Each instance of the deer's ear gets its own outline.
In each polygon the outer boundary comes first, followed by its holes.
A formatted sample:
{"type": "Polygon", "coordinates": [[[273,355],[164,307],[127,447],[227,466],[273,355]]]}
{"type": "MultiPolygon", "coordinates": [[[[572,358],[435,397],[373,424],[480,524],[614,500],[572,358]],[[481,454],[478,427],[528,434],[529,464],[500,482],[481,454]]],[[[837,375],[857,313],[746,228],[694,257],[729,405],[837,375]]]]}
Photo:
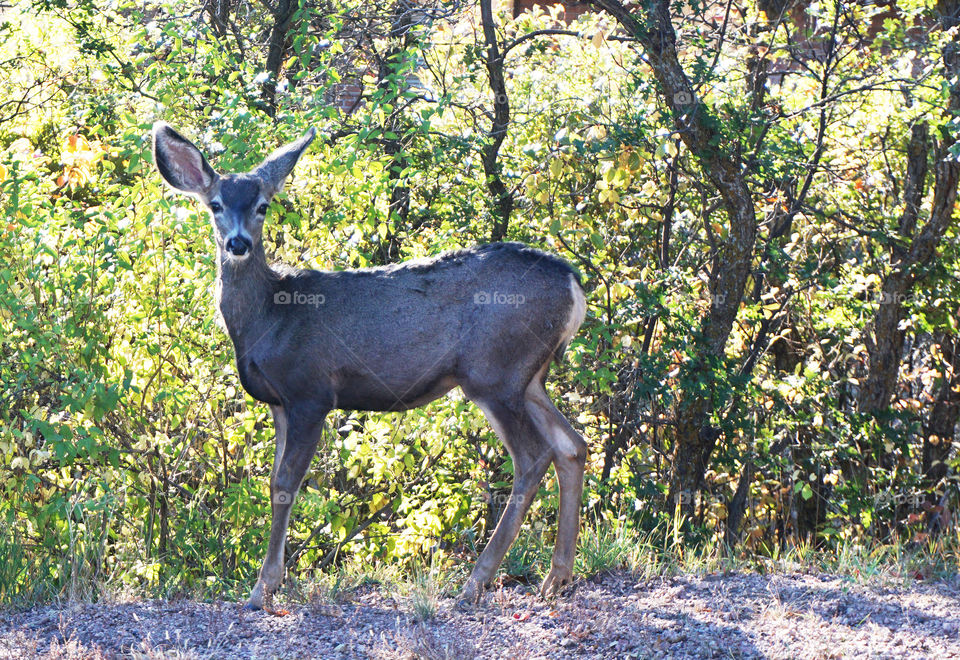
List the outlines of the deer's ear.
{"type": "Polygon", "coordinates": [[[182,192],[202,195],[208,192],[215,182],[218,176],[195,145],[180,134],[165,122],[156,122],[153,128],[153,148],[155,163],[163,179],[172,187],[182,192]]]}
{"type": "Polygon", "coordinates": [[[278,149],[268,156],[252,173],[264,180],[275,192],[279,192],[282,188],[285,181],[301,156],[314,139],[316,132],[312,126],[302,137],[295,141],[278,149]]]}

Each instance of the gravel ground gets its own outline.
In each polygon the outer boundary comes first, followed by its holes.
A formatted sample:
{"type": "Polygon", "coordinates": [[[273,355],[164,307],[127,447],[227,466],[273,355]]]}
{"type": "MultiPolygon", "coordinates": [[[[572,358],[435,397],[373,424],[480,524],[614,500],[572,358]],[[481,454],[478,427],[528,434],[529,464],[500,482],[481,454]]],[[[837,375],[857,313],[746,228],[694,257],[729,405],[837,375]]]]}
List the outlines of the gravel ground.
{"type": "Polygon", "coordinates": [[[618,573],[579,582],[564,597],[551,604],[535,597],[530,587],[515,585],[488,592],[478,608],[460,612],[452,599],[441,599],[435,618],[417,623],[408,604],[372,587],[353,592],[351,599],[338,605],[286,605],[286,615],[241,612],[240,604],[156,601],[41,607],[0,615],[0,658],[357,658],[578,658],[960,658],[960,580],[916,583],[908,588],[857,584],[848,579],[816,574],[761,575],[739,574],[672,577],[642,583],[627,573],[618,573]]]}

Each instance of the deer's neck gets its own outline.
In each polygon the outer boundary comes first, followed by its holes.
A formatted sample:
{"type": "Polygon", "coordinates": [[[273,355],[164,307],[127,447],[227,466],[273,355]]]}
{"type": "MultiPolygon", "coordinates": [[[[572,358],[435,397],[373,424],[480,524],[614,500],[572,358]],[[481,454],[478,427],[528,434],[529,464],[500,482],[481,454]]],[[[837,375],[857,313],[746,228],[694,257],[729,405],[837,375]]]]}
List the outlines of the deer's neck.
{"type": "Polygon", "coordinates": [[[242,350],[247,336],[251,331],[256,332],[256,326],[264,321],[271,307],[276,286],[277,274],[268,266],[262,245],[256,245],[248,258],[241,261],[230,258],[222,249],[218,249],[217,306],[236,348],[242,350]]]}

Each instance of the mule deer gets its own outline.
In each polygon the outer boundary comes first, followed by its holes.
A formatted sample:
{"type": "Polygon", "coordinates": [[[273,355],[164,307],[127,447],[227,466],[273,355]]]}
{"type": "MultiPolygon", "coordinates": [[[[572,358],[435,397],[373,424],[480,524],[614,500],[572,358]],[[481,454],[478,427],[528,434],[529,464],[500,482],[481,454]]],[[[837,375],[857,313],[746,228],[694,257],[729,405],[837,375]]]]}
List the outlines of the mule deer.
{"type": "Polygon", "coordinates": [[[462,590],[463,601],[477,602],[515,538],[541,480],[552,461],[561,488],[558,528],[551,569],[540,590],[551,595],[572,579],[587,446],[549,399],[544,386],[550,362],[557,361],[585,318],[585,296],[571,267],[560,258],[516,243],[491,244],[385,267],[330,272],[269,267],[262,242],[262,228],[269,203],[316,135],[313,128],[296,141],[275,151],[250,173],[217,175],[197,148],[167,124],[159,121],[153,128],[155,163],[164,180],[177,191],[195,196],[209,209],[217,248],[217,306],[232,341],[241,384],[252,397],[270,405],[276,429],[276,449],[271,478],[272,524],[267,553],[246,607],[258,610],[282,582],[284,545],[292,504],[318,445],[323,421],[330,410],[397,411],[421,406],[457,387],[478,405],[513,458],[515,478],[511,495],[495,530],[462,590]]]}

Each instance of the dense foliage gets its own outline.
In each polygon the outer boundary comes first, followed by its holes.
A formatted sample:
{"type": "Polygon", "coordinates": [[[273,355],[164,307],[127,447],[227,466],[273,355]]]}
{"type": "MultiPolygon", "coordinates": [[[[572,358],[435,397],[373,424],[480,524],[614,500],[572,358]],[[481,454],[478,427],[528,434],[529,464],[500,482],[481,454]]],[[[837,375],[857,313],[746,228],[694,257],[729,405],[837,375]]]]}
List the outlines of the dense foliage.
{"type": "MultiPolygon", "coordinates": [[[[849,539],[936,541],[948,530],[957,495],[952,445],[960,404],[956,222],[959,4],[903,1],[885,7],[849,2],[640,3],[594,2],[596,10],[567,25],[558,6],[510,17],[464,3],[212,2],[26,0],[0,11],[0,392],[0,602],[103,586],[238,593],[252,583],[267,540],[273,435],[268,409],[244,395],[212,302],[215,268],[210,226],[198,206],[166,192],[150,161],[149,127],[164,118],[198,141],[221,172],[241,170],[312,125],[322,133],[267,216],[266,244],[280,262],[330,269],[383,264],[503,237],[551,249],[577,266],[588,294],[588,320],[550,381],[554,397],[591,445],[584,511],[639,531],[669,520],[697,539],[768,554],[796,542],[829,545],[849,539]]],[[[386,415],[334,414],[294,515],[287,557],[300,571],[340,562],[472,561],[505,503],[511,462],[476,408],[454,393],[420,410],[386,415]]],[[[556,483],[549,474],[527,521],[526,537],[551,540],[556,483]]],[[[508,557],[507,570],[532,570],[522,542],[508,557]]]]}

